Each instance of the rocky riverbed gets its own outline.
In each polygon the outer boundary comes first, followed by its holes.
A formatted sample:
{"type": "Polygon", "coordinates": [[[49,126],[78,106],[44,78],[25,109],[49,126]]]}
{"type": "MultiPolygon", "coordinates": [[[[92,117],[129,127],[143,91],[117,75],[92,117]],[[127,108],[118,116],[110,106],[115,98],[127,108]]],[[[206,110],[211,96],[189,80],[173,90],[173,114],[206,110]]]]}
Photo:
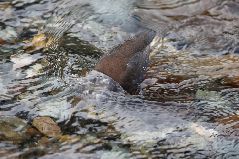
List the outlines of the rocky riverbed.
{"type": "Polygon", "coordinates": [[[239,0],[120,0],[116,1],[110,0],[11,0],[0,2],[0,150],[0,158],[139,158],[239,158],[239,127],[238,123],[239,119],[239,76],[238,72],[239,52],[239,0]],[[117,91],[111,89],[112,79],[94,70],[94,66],[105,53],[146,28],[157,31],[157,35],[153,43],[154,49],[150,55],[150,63],[138,95],[131,95],[124,91],[118,84],[114,83],[117,91]]]}

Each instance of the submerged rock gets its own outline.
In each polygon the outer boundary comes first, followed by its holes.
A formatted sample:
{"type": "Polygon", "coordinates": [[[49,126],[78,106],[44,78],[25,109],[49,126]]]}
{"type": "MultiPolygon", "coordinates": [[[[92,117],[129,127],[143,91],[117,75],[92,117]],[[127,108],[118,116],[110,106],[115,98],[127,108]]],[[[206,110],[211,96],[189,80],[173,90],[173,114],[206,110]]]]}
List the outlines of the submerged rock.
{"type": "Polygon", "coordinates": [[[5,42],[1,37],[0,40],[0,45],[3,45],[5,42]]]}
{"type": "Polygon", "coordinates": [[[61,135],[61,130],[59,126],[49,117],[36,117],[38,118],[34,118],[33,123],[32,123],[40,132],[49,137],[59,137],[57,136],[61,135]]]}
{"type": "Polygon", "coordinates": [[[19,143],[24,141],[25,140],[29,139],[30,136],[27,133],[28,128],[30,127],[27,123],[27,121],[21,119],[13,116],[1,116],[0,121],[0,141],[10,141],[15,143],[19,143]]]}

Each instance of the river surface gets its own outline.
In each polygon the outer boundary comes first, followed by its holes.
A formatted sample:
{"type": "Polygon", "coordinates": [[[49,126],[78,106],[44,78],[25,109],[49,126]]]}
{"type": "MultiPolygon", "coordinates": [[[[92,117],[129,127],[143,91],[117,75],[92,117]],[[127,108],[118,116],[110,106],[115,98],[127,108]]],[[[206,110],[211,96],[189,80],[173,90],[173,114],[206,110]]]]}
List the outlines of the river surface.
{"type": "Polygon", "coordinates": [[[49,116],[60,126],[62,133],[61,139],[52,138],[41,135],[16,142],[12,139],[5,139],[0,130],[0,158],[99,158],[103,159],[122,158],[199,158],[235,159],[239,158],[239,36],[239,0],[233,0],[93,0],[89,1],[83,0],[1,0],[0,5],[0,112],[1,120],[7,117],[22,119],[32,126],[32,120],[39,116],[49,116]],[[146,28],[157,31],[153,51],[150,55],[150,64],[141,87],[140,95],[130,95],[125,92],[116,84],[118,91],[112,91],[109,87],[111,79],[93,70],[100,57],[111,49],[146,28]]]}

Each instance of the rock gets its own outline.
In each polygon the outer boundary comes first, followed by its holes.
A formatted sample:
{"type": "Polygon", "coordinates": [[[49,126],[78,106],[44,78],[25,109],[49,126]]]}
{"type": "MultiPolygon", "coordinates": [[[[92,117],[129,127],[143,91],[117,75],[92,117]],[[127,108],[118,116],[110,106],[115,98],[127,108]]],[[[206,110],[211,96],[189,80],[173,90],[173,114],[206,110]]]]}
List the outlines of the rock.
{"type": "Polygon", "coordinates": [[[0,40],[0,45],[4,44],[5,42],[1,37],[0,40]]]}
{"type": "Polygon", "coordinates": [[[27,42],[25,48],[25,50],[30,52],[33,51],[38,50],[44,48],[52,43],[52,38],[48,37],[46,37],[46,35],[42,33],[38,33],[40,34],[35,35],[31,41],[25,41],[27,42]]]}
{"type": "Polygon", "coordinates": [[[49,137],[53,137],[56,138],[60,136],[61,134],[61,130],[59,126],[49,117],[37,117],[33,119],[32,125],[38,129],[41,133],[49,137]]]}
{"type": "Polygon", "coordinates": [[[229,115],[231,116],[222,117],[218,119],[216,119],[217,122],[223,125],[228,125],[228,130],[230,126],[231,127],[238,130],[239,129],[239,125],[238,120],[239,122],[239,115],[229,115]]]}
{"type": "Polygon", "coordinates": [[[224,135],[234,136],[238,137],[239,135],[239,115],[237,114],[230,114],[232,115],[221,116],[215,119],[215,120],[218,124],[218,127],[217,128],[221,131],[222,131],[224,135]]]}
{"type": "Polygon", "coordinates": [[[30,136],[28,135],[27,131],[30,126],[27,123],[27,121],[21,119],[13,116],[2,116],[0,119],[0,141],[11,141],[15,143],[20,143],[24,141],[25,140],[29,139],[30,136]]]}
{"type": "Polygon", "coordinates": [[[0,5],[0,10],[4,10],[3,11],[7,9],[12,7],[12,6],[10,2],[1,2],[0,5]]]}
{"type": "Polygon", "coordinates": [[[59,141],[60,143],[64,143],[71,144],[76,143],[80,141],[81,137],[80,135],[62,135],[61,137],[60,135],[59,141]]]}
{"type": "Polygon", "coordinates": [[[50,142],[48,138],[46,137],[42,137],[38,142],[39,145],[43,146],[44,145],[45,146],[50,144],[50,142]]]}
{"type": "Polygon", "coordinates": [[[26,132],[28,135],[33,137],[34,136],[41,136],[42,134],[36,129],[32,127],[29,127],[26,132]]]}

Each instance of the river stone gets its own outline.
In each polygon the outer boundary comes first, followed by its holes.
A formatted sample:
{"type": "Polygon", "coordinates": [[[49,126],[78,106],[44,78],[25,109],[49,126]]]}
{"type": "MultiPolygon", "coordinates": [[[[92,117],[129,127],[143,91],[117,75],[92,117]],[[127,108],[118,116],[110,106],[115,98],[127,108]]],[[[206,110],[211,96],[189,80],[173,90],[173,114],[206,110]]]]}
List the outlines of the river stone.
{"type": "Polygon", "coordinates": [[[28,136],[27,131],[29,127],[30,126],[26,123],[28,122],[17,117],[11,116],[1,116],[0,121],[0,141],[11,141],[15,143],[19,143],[24,141],[25,140],[29,139],[29,134],[28,136]]]}
{"type": "Polygon", "coordinates": [[[49,117],[45,117],[47,116],[43,117],[37,117],[33,119],[32,125],[38,129],[41,133],[49,137],[59,137],[61,134],[61,130],[59,126],[54,121],[54,120],[49,117]]]}

